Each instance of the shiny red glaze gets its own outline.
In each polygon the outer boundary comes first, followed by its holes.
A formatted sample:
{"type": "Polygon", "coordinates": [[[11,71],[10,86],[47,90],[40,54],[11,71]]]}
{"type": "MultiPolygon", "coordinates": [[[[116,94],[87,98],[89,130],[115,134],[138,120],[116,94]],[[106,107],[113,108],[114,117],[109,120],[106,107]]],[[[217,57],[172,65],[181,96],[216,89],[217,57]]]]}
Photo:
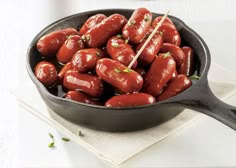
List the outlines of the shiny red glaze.
{"type": "Polygon", "coordinates": [[[152,26],[149,26],[148,32],[146,33],[145,38],[148,38],[151,33],[152,33],[154,29],[153,30],[152,26]]]}
{"type": "Polygon", "coordinates": [[[169,82],[169,83],[157,99],[157,101],[159,101],[167,99],[176,95],[182,92],[191,86],[192,84],[191,80],[190,79],[189,80],[187,76],[183,74],[179,74],[178,76],[169,82]]]}
{"type": "Polygon", "coordinates": [[[99,60],[98,61],[96,67],[96,72],[99,77],[103,80],[125,93],[130,93],[137,92],[142,88],[143,80],[142,76],[136,72],[132,70],[130,71],[132,72],[124,72],[125,68],[126,69],[128,68],[119,62],[108,58],[104,58],[99,60]]]}
{"type": "Polygon", "coordinates": [[[181,48],[175,45],[168,43],[163,43],[162,48],[161,46],[160,52],[164,53],[169,52],[170,52],[172,57],[173,57],[176,62],[177,68],[179,67],[185,62],[186,58],[184,53],[181,48]]]}
{"type": "Polygon", "coordinates": [[[178,70],[179,74],[185,74],[187,76],[191,76],[193,73],[195,69],[194,64],[195,66],[194,60],[194,56],[193,49],[190,47],[185,46],[181,48],[184,53],[186,58],[185,60],[179,68],[178,70]]]}
{"type": "Polygon", "coordinates": [[[176,69],[176,64],[174,60],[170,55],[166,56],[166,54],[159,54],[154,60],[145,76],[144,77],[144,82],[142,92],[144,92],[152,95],[155,96],[159,95],[161,91],[163,88],[172,77],[173,74],[176,69]]]}
{"type": "MultiPolygon", "coordinates": [[[[143,65],[147,65],[151,64],[155,57],[155,56],[159,51],[163,43],[162,37],[163,36],[158,33],[156,33],[148,43],[146,47],[144,49],[140,55],[138,59],[139,64],[143,65]]],[[[136,53],[138,53],[138,52],[146,41],[146,39],[144,39],[136,48],[136,53]]]]}
{"type": "Polygon", "coordinates": [[[94,70],[96,66],[96,64],[99,59],[104,57],[105,55],[104,51],[101,50],[97,48],[87,48],[89,49],[84,49],[77,51],[74,55],[72,59],[72,63],[73,69],[78,71],[81,72],[87,72],[91,70],[94,70]]]}
{"type": "MultiPolygon", "coordinates": [[[[128,66],[135,56],[135,53],[132,48],[128,43],[126,43],[124,39],[119,38],[115,36],[114,36],[110,38],[107,43],[106,48],[109,55],[112,59],[118,61],[126,66],[128,66]]],[[[132,69],[136,68],[137,66],[137,62],[136,60],[132,67],[132,69]]]]}
{"type": "Polygon", "coordinates": [[[73,70],[68,70],[70,71],[67,71],[64,77],[63,84],[64,87],[69,90],[79,90],[83,92],[92,97],[100,97],[103,93],[104,90],[102,81],[101,80],[101,79],[96,76],[91,75],[87,74],[82,74],[77,71],[73,70]]]}
{"type": "Polygon", "coordinates": [[[71,35],[78,34],[77,30],[73,28],[67,28],[65,29],[57,30],[45,35],[39,39],[39,40],[36,45],[37,45],[37,49],[43,56],[48,57],[55,56],[55,55],[58,51],[67,38],[71,35]]]}
{"type": "Polygon", "coordinates": [[[64,76],[67,71],[72,70],[72,63],[71,62],[67,62],[69,63],[65,64],[59,72],[58,74],[58,78],[60,83],[64,81],[63,80],[64,76]]]}
{"type": "Polygon", "coordinates": [[[84,35],[85,33],[96,25],[98,24],[103,20],[107,18],[107,16],[103,14],[97,14],[95,15],[94,15],[87,19],[86,21],[80,29],[79,32],[80,35],[84,35]]]}
{"type": "Polygon", "coordinates": [[[55,66],[51,63],[46,61],[42,61],[38,63],[35,68],[35,75],[40,82],[46,86],[50,86],[54,84],[56,82],[57,78],[57,72],[55,66]]]}
{"type": "Polygon", "coordinates": [[[172,76],[171,80],[177,77],[178,75],[178,73],[176,69],[172,75],[172,76]]]}
{"type": "Polygon", "coordinates": [[[145,37],[148,31],[152,21],[152,13],[148,10],[145,8],[139,8],[134,11],[126,25],[123,27],[122,34],[124,38],[129,40],[132,43],[137,44],[141,42],[145,37]]]}
{"type": "Polygon", "coordinates": [[[107,40],[111,37],[117,34],[122,30],[123,26],[127,23],[127,19],[122,15],[118,14],[114,14],[112,15],[111,15],[105,19],[100,23],[96,25],[85,33],[84,35],[84,39],[87,45],[92,48],[100,47],[106,44],[107,40]]]}
{"type": "Polygon", "coordinates": [[[139,67],[134,70],[142,76],[142,77],[145,76],[146,72],[147,71],[143,68],[139,67]]]}
{"type": "Polygon", "coordinates": [[[102,105],[99,101],[95,100],[94,100],[90,97],[86,95],[79,91],[68,91],[64,97],[64,98],[73,100],[79,102],[89,104],[98,105],[102,105]]]}
{"type": "MultiPolygon", "coordinates": [[[[155,26],[160,22],[163,17],[164,16],[159,16],[157,17],[153,20],[152,25],[153,27],[157,27],[155,26]]],[[[176,29],[176,28],[174,24],[171,19],[167,17],[163,22],[162,24],[168,24],[172,25],[172,27],[176,29]]]]}
{"type": "Polygon", "coordinates": [[[107,101],[105,104],[106,107],[126,107],[142,105],[151,104],[156,102],[155,98],[152,96],[148,94],[144,93],[135,93],[131,94],[126,94],[115,96],[114,96],[108,100],[107,101]]]}
{"type": "Polygon", "coordinates": [[[86,47],[85,44],[81,38],[81,36],[79,35],[72,35],[68,37],[68,38],[63,44],[60,48],[57,54],[57,58],[58,62],[65,64],[69,62],[72,58],[76,51],[77,52],[79,50],[84,49],[86,47]]]}
{"type": "MultiPolygon", "coordinates": [[[[180,46],[181,42],[181,37],[178,31],[174,25],[169,23],[163,23],[158,30],[162,32],[163,34],[163,42],[166,43],[170,43],[175,45],[180,46]]],[[[157,24],[157,23],[154,22],[153,21],[152,25],[154,29],[157,24]]]]}

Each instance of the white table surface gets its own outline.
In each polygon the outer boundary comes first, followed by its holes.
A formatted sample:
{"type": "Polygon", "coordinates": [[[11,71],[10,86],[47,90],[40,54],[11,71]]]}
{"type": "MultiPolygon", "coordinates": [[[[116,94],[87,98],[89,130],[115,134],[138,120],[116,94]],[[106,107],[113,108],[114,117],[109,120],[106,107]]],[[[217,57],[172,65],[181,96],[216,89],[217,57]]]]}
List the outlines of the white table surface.
{"type": "MultiPolygon", "coordinates": [[[[94,155],[77,144],[73,142],[64,143],[58,141],[57,148],[53,150],[49,149],[46,145],[51,141],[48,137],[48,132],[52,132],[55,136],[59,137],[63,136],[58,132],[32,116],[23,109],[19,108],[15,99],[10,92],[21,85],[32,85],[25,68],[25,55],[29,44],[32,39],[39,31],[50,23],[68,15],[80,12],[94,9],[111,8],[130,8],[145,7],[151,10],[159,13],[163,13],[170,9],[172,15],[182,18],[186,23],[200,34],[207,43],[210,49],[212,57],[212,61],[232,71],[236,72],[236,59],[235,50],[236,28],[236,1],[232,0],[139,0],[88,0],[84,1],[74,0],[9,0],[0,2],[0,56],[1,60],[0,71],[0,89],[1,99],[0,103],[1,107],[0,128],[0,167],[108,167],[112,166],[100,160],[94,155]]],[[[213,167],[217,167],[236,166],[236,136],[235,132],[222,124],[209,117],[202,117],[202,118],[173,135],[158,143],[152,146],[123,164],[119,167],[213,167]]]]}

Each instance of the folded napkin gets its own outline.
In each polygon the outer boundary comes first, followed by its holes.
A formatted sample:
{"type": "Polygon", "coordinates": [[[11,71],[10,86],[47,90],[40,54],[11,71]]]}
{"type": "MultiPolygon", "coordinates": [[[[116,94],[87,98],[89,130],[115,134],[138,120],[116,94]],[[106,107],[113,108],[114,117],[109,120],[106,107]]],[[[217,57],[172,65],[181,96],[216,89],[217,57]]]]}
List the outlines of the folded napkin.
{"type": "MultiPolygon", "coordinates": [[[[20,105],[28,111],[63,133],[71,139],[77,142],[81,145],[95,154],[100,158],[109,162],[115,165],[118,165],[144,150],[152,145],[174,133],[191,123],[195,120],[204,115],[198,112],[188,109],[186,109],[180,114],[174,118],[158,126],[143,130],[133,132],[119,133],[114,133],[95,130],[91,129],[78,125],[66,120],[47,108],[44,102],[38,93],[35,87],[31,86],[23,86],[19,88],[14,92],[20,105]],[[81,137],[77,134],[81,131],[86,135],[81,137]]],[[[217,97],[224,100],[236,93],[236,80],[231,77],[236,75],[231,72],[227,71],[218,65],[212,64],[209,75],[210,82],[210,86],[217,97]]]]}

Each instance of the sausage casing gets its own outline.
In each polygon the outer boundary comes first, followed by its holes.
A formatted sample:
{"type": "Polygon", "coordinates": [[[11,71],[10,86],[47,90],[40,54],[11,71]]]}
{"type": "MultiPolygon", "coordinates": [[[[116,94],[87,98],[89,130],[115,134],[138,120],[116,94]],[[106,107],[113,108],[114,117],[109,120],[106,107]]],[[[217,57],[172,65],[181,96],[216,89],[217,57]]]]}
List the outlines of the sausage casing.
{"type": "Polygon", "coordinates": [[[86,21],[82,26],[79,31],[79,34],[82,35],[83,35],[89,30],[93,27],[98,24],[103,20],[107,18],[107,16],[103,14],[98,14],[94,15],[87,19],[86,21]]]}
{"type": "MultiPolygon", "coordinates": [[[[162,35],[158,33],[156,33],[148,43],[147,45],[142,52],[139,57],[138,60],[140,64],[146,66],[144,65],[148,65],[151,64],[155,57],[155,56],[159,51],[161,47],[163,42],[162,37],[162,35]]],[[[146,41],[146,39],[144,40],[138,45],[136,49],[136,53],[138,52],[146,41]]]]}
{"type": "Polygon", "coordinates": [[[77,35],[73,35],[69,36],[67,40],[63,43],[58,52],[56,56],[57,56],[57,60],[61,63],[65,64],[69,62],[72,58],[75,53],[76,52],[81,49],[84,49],[85,47],[85,45],[82,39],[81,40],[81,36],[77,35]]]}
{"type": "MultiPolygon", "coordinates": [[[[170,18],[168,17],[166,17],[162,24],[162,25],[165,24],[171,24],[169,25],[176,29],[175,25],[174,24],[170,18]]],[[[164,16],[159,16],[157,17],[153,20],[152,25],[153,27],[157,27],[155,26],[160,22],[163,17],[164,16]]]]}
{"type": "Polygon", "coordinates": [[[105,57],[105,52],[97,48],[86,48],[88,49],[83,49],[76,52],[73,57],[71,61],[74,69],[80,72],[87,72],[91,70],[94,70],[96,66],[97,61],[101,58],[105,57]]]}
{"type": "Polygon", "coordinates": [[[141,42],[145,37],[148,31],[152,21],[152,13],[148,10],[145,8],[137,8],[133,13],[125,26],[123,27],[122,34],[124,38],[129,40],[132,43],[137,44],[141,42]]]}
{"type": "Polygon", "coordinates": [[[72,70],[72,64],[73,63],[69,62],[63,66],[59,72],[58,75],[59,82],[61,82],[62,84],[64,76],[67,71],[72,70]]]}
{"type": "Polygon", "coordinates": [[[57,30],[45,35],[39,39],[39,40],[36,45],[37,49],[43,56],[48,57],[55,56],[55,55],[58,51],[67,38],[71,35],[78,34],[77,30],[73,28],[67,28],[65,29],[57,30]]]}
{"type": "Polygon", "coordinates": [[[105,104],[106,107],[125,107],[134,106],[150,104],[155,103],[156,101],[154,97],[148,94],[144,93],[134,93],[132,94],[126,94],[114,96],[108,100],[107,101],[105,104]]]}
{"type": "Polygon", "coordinates": [[[38,63],[35,68],[35,75],[39,81],[45,85],[46,86],[50,86],[54,84],[56,82],[57,78],[57,72],[55,66],[51,63],[46,61],[42,61],[38,63]]]}
{"type": "Polygon", "coordinates": [[[177,77],[170,81],[168,85],[165,88],[162,93],[161,93],[157,99],[159,101],[167,99],[176,95],[182,92],[191,86],[192,84],[191,80],[190,79],[189,80],[187,76],[183,74],[179,74],[177,77]]]}
{"type": "MultiPolygon", "coordinates": [[[[163,42],[166,43],[170,43],[175,45],[180,46],[181,42],[181,37],[178,31],[173,23],[170,19],[165,19],[163,23],[158,30],[162,32],[163,34],[163,42]]],[[[158,23],[160,19],[161,18],[156,18],[152,23],[152,27],[155,28],[158,23]]]]}
{"type": "MultiPolygon", "coordinates": [[[[108,53],[113,60],[116,60],[120,62],[126,66],[128,66],[135,56],[135,53],[132,48],[125,40],[120,38],[116,36],[114,36],[108,40],[106,47],[108,53]]],[[[137,60],[136,60],[132,67],[132,69],[136,68],[137,66],[137,60]]]]}
{"type": "Polygon", "coordinates": [[[169,43],[163,43],[162,48],[161,46],[160,52],[164,53],[169,52],[176,62],[176,66],[179,67],[184,63],[186,58],[184,53],[180,47],[169,43]]]}
{"type": "Polygon", "coordinates": [[[68,70],[70,71],[67,71],[64,77],[63,84],[64,87],[69,90],[79,90],[83,92],[92,97],[100,97],[103,93],[104,90],[102,81],[101,80],[101,79],[96,76],[91,75],[87,74],[82,74],[77,71],[73,70],[68,70]]]}
{"type": "Polygon", "coordinates": [[[83,93],[79,91],[68,91],[64,97],[65,98],[73,100],[79,102],[89,104],[97,105],[101,105],[102,104],[98,101],[94,100],[88,96],[83,93]]]}
{"type": "Polygon", "coordinates": [[[96,25],[85,33],[84,35],[84,39],[87,45],[91,48],[101,47],[101,46],[105,45],[108,39],[113,36],[117,34],[121,31],[123,26],[127,23],[127,19],[122,15],[118,14],[115,14],[111,15],[105,19],[100,23],[96,25]]]}
{"type": "Polygon", "coordinates": [[[191,76],[193,73],[195,69],[194,56],[193,49],[191,47],[185,46],[181,48],[184,53],[186,58],[184,62],[181,65],[178,70],[179,74],[185,74],[187,76],[191,76]]]}
{"type": "Polygon", "coordinates": [[[159,54],[155,59],[151,65],[149,69],[144,78],[144,83],[142,91],[143,92],[150,94],[155,97],[155,96],[159,95],[163,88],[172,77],[173,74],[176,70],[176,64],[174,60],[169,53],[165,53],[167,54],[159,54]]]}
{"type": "Polygon", "coordinates": [[[96,72],[99,77],[103,80],[125,93],[130,93],[137,92],[142,88],[143,80],[142,76],[133,70],[129,69],[125,66],[119,62],[108,58],[104,58],[99,60],[98,61],[96,67],[96,72]]]}

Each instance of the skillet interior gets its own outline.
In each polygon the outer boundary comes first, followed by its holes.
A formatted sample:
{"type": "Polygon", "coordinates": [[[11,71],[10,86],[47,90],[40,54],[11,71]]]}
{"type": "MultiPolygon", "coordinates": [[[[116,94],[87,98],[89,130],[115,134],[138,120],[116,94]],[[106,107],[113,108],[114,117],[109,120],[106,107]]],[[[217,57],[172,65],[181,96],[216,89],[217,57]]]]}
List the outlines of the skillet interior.
{"type": "MultiPolygon", "coordinates": [[[[33,70],[35,66],[41,59],[40,55],[36,49],[36,43],[41,36],[55,30],[70,27],[78,28],[91,16],[98,13],[102,13],[108,16],[114,13],[124,14],[128,19],[134,10],[118,9],[108,9],[106,10],[98,10],[86,12],[70,16],[62,19],[53,23],[44,29],[34,38],[29,47],[27,54],[26,64],[28,72],[32,80],[35,84],[41,96],[49,108],[64,118],[76,123],[84,125],[96,129],[108,131],[130,131],[142,129],[154,126],[162,123],[178,115],[184,108],[183,106],[179,105],[178,101],[187,95],[191,95],[193,88],[206,80],[208,70],[210,63],[210,55],[207,47],[204,41],[195,32],[185,25],[182,21],[175,17],[171,16],[170,17],[175,24],[181,35],[183,42],[194,49],[198,64],[198,68],[197,72],[201,77],[194,85],[182,93],[165,101],[149,105],[133,107],[131,108],[108,108],[80,103],[58,97],[52,94],[38,81],[34,75],[33,70]]],[[[157,14],[153,13],[153,18],[163,14],[157,14]]]]}

